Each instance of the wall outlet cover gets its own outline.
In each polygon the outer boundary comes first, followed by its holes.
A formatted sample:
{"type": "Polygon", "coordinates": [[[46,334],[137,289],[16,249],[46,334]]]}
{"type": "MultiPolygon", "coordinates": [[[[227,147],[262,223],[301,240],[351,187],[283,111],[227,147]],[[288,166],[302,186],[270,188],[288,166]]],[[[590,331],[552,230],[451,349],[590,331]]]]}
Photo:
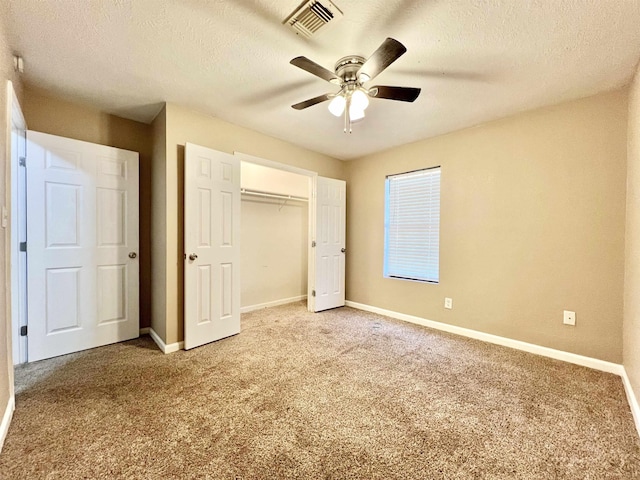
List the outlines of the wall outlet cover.
{"type": "Polygon", "coordinates": [[[444,307],[447,309],[452,309],[452,298],[445,297],[444,307]]]}
{"type": "Polygon", "coordinates": [[[563,324],[575,326],[576,322],[576,313],[573,311],[566,311],[565,309],[563,317],[563,324]]]}

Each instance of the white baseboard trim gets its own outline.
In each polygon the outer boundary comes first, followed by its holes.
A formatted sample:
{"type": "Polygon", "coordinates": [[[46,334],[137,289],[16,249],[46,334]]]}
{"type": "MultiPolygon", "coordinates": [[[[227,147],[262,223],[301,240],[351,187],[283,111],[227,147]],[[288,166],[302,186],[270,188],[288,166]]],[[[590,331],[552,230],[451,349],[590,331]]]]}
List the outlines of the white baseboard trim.
{"type": "Polygon", "coordinates": [[[292,297],[273,301],[254,305],[242,307],[240,311],[242,313],[246,313],[257,310],[286,304],[302,301],[307,299],[307,295],[302,295],[300,296],[292,297]]]}
{"type": "Polygon", "coordinates": [[[139,329],[139,335],[145,335],[150,333],[150,327],[144,327],[139,329]]]}
{"type": "Polygon", "coordinates": [[[154,341],[163,353],[167,354],[175,352],[184,348],[184,342],[178,342],[166,345],[163,341],[155,331],[151,328],[149,328],[149,334],[154,341]]]}
{"type": "Polygon", "coordinates": [[[386,316],[435,329],[507,347],[587,367],[598,370],[623,376],[625,372],[623,365],[605,361],[598,359],[558,350],[508,338],[482,332],[462,327],[447,324],[410,315],[400,313],[351,301],[346,301],[346,306],[386,316]]]}
{"type": "Polygon", "coordinates": [[[622,378],[625,390],[632,414],[634,419],[635,425],[639,435],[640,435],[640,404],[631,385],[630,380],[627,374],[625,369],[622,375],[622,378]]]}
{"type": "Polygon", "coordinates": [[[15,407],[15,397],[11,396],[7,404],[4,414],[2,418],[2,422],[0,425],[0,453],[7,435],[15,407]]]}

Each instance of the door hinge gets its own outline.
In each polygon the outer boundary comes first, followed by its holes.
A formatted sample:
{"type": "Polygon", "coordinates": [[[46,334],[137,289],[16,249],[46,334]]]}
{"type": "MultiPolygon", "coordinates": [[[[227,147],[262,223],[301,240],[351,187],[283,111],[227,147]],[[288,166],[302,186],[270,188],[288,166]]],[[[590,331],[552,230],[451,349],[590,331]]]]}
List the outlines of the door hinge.
{"type": "Polygon", "coordinates": [[[20,242],[19,249],[20,252],[27,252],[27,242],[20,242]]]}
{"type": "Polygon", "coordinates": [[[26,157],[21,156],[20,158],[19,156],[19,166],[26,167],[26,157]]]}
{"type": "Polygon", "coordinates": [[[21,326],[20,331],[20,336],[27,336],[28,327],[26,326],[21,326]]]}
{"type": "Polygon", "coordinates": [[[312,249],[314,247],[316,247],[316,242],[314,241],[312,241],[311,245],[312,249]]]}
{"type": "Polygon", "coordinates": [[[314,290],[312,290],[312,297],[315,297],[316,295],[316,291],[314,290]]]}

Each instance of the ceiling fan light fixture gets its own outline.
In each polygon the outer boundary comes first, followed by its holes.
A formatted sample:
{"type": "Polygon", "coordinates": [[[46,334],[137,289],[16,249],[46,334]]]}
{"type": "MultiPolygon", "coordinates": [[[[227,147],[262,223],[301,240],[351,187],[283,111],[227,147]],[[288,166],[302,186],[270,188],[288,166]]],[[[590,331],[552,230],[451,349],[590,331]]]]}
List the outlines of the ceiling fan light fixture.
{"type": "Polygon", "coordinates": [[[353,105],[351,105],[349,109],[349,116],[352,123],[354,123],[364,118],[365,117],[365,113],[364,109],[359,109],[357,108],[353,105]]]}
{"type": "Polygon", "coordinates": [[[345,109],[346,103],[346,98],[341,94],[337,94],[331,101],[328,106],[330,113],[337,117],[341,117],[345,109]]]}
{"type": "Polygon", "coordinates": [[[405,46],[393,38],[387,38],[368,59],[358,55],[350,55],[340,58],[336,63],[333,72],[327,69],[303,56],[296,57],[290,61],[291,64],[328,82],[341,85],[341,90],[336,93],[329,93],[292,105],[294,109],[301,110],[325,101],[330,101],[328,107],[331,114],[337,117],[344,116],[344,133],[352,133],[351,124],[364,118],[366,109],[370,102],[370,97],[406,102],[414,102],[420,93],[420,88],[380,85],[367,88],[363,84],[376,77],[407,51],[405,46]]]}
{"type": "Polygon", "coordinates": [[[351,108],[364,111],[368,107],[369,103],[369,99],[367,94],[361,89],[357,89],[352,93],[351,98],[351,108]]]}

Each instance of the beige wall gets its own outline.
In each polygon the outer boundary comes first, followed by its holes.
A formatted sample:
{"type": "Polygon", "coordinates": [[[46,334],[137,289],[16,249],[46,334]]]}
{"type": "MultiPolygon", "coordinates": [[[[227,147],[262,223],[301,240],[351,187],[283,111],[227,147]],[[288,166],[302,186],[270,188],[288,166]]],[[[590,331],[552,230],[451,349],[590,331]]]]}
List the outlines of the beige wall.
{"type": "MultiPolygon", "coordinates": [[[[10,287],[7,265],[9,261],[9,256],[6,250],[9,240],[9,230],[0,228],[0,291],[4,294],[0,296],[0,419],[4,416],[9,403],[12,390],[13,374],[12,344],[11,333],[11,320],[9,311],[10,287]]],[[[13,70],[13,61],[11,52],[6,40],[3,23],[0,18],[0,166],[0,203],[9,207],[9,193],[6,188],[10,142],[10,137],[7,122],[7,80],[12,82],[20,103],[23,103],[21,82],[13,70]]]]}
{"type": "Polygon", "coordinates": [[[291,200],[284,205],[282,201],[243,195],[241,205],[241,306],[246,307],[306,295],[307,290],[308,203],[291,200]]]}
{"type": "Polygon", "coordinates": [[[640,401],[640,67],[631,85],[629,97],[627,181],[626,241],[625,268],[624,325],[623,332],[623,362],[636,397],[640,401]]]}
{"type": "Polygon", "coordinates": [[[140,276],[140,326],[145,327],[150,326],[151,312],[151,214],[151,178],[152,132],[149,125],[117,117],[90,107],[69,102],[50,95],[46,92],[30,86],[26,86],[24,95],[23,110],[29,129],[60,136],[140,152],[140,218],[139,222],[140,242],[139,248],[140,276]]]}
{"type": "Polygon", "coordinates": [[[184,146],[186,141],[229,153],[236,151],[317,172],[323,176],[335,178],[344,178],[344,163],[340,161],[293,145],[278,139],[175,105],[167,104],[166,108],[167,138],[166,173],[167,243],[166,300],[166,335],[162,338],[168,344],[181,341],[183,337],[183,216],[184,146]]]}
{"type": "Polygon", "coordinates": [[[527,342],[619,363],[622,359],[622,311],[624,260],[627,90],[621,90],[526,113],[467,130],[400,147],[348,163],[347,296],[349,300],[527,342]],[[437,285],[383,278],[384,180],[387,175],[438,165],[442,166],[441,194],[440,281],[437,285]],[[562,325],[563,309],[577,311],[576,327],[562,325]],[[443,309],[444,296],[453,298],[453,310],[443,309]]]}
{"type": "Polygon", "coordinates": [[[267,192],[283,195],[287,195],[299,197],[308,198],[310,189],[310,177],[287,171],[273,168],[245,161],[241,161],[241,187],[245,189],[267,192]]]}
{"type": "MultiPolygon", "coordinates": [[[[279,199],[242,195],[241,210],[241,307],[247,307],[307,295],[308,265],[308,257],[309,203],[295,200],[286,201],[279,199]]],[[[241,161],[241,187],[247,189],[306,198],[310,197],[310,177],[253,163],[241,161]]]]}
{"type": "Polygon", "coordinates": [[[152,237],[151,248],[152,302],[151,327],[161,338],[166,339],[166,301],[167,279],[166,275],[167,255],[167,213],[166,190],[167,186],[166,167],[167,146],[166,127],[166,106],[161,110],[152,123],[153,160],[151,166],[151,230],[152,237]]]}

